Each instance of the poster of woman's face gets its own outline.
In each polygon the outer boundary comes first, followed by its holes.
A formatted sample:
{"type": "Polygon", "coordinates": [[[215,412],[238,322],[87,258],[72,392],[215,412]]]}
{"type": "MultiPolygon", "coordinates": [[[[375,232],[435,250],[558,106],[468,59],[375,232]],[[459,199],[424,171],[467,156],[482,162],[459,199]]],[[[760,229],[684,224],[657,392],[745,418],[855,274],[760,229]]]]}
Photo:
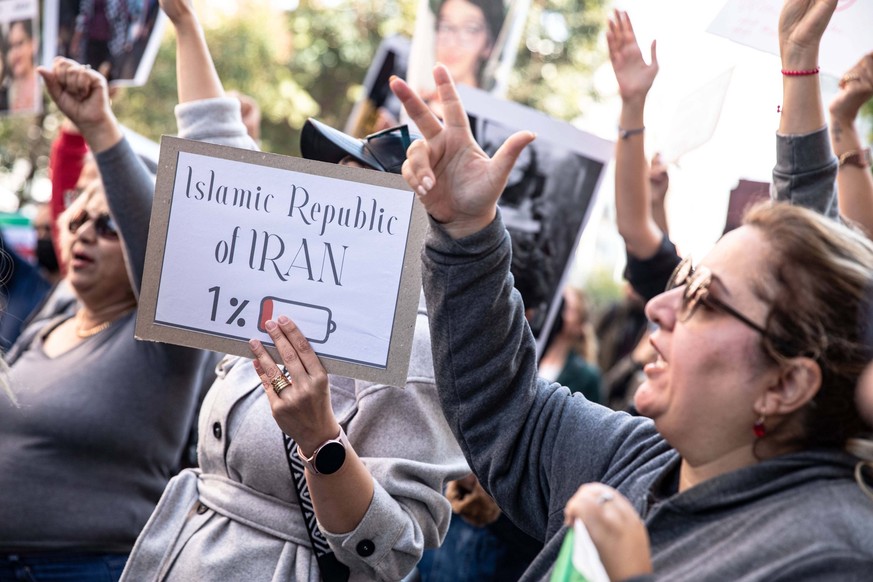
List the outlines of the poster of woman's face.
{"type": "Polygon", "coordinates": [[[445,64],[457,84],[469,86],[500,94],[505,90],[505,78],[516,58],[516,51],[529,5],[529,0],[421,0],[417,16],[415,32],[412,44],[407,80],[415,87],[427,91],[433,88],[430,72],[436,63],[445,64]]]}
{"type": "Polygon", "coordinates": [[[46,4],[46,23],[57,23],[46,27],[46,54],[63,56],[88,65],[102,73],[114,85],[141,85],[145,83],[156,55],[163,29],[163,17],[158,0],[56,0],[46,4]]]}
{"type": "Polygon", "coordinates": [[[25,114],[38,112],[41,107],[41,95],[39,79],[36,69],[39,57],[38,30],[38,6],[36,0],[25,1],[17,0],[0,0],[0,63],[0,114],[25,114]]]}
{"type": "Polygon", "coordinates": [[[388,88],[388,80],[392,74],[404,78],[428,100],[434,95],[431,71],[437,62],[446,65],[456,83],[486,90],[501,95],[516,57],[516,50],[531,0],[420,0],[412,42],[402,37],[390,37],[383,40],[374,58],[364,82],[364,96],[355,106],[345,127],[346,132],[359,137],[385,129],[403,121],[401,107],[388,88]]]}

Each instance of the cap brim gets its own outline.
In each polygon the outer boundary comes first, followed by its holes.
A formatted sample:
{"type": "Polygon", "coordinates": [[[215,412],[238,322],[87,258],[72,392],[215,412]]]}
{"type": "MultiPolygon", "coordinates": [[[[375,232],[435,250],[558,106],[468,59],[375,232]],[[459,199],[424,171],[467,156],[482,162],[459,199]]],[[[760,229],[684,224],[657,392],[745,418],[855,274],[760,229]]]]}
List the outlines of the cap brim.
{"type": "Polygon", "coordinates": [[[304,158],[336,164],[349,155],[362,164],[377,170],[384,171],[382,165],[365,148],[363,142],[310,117],[306,122],[301,133],[301,153],[304,158]]]}

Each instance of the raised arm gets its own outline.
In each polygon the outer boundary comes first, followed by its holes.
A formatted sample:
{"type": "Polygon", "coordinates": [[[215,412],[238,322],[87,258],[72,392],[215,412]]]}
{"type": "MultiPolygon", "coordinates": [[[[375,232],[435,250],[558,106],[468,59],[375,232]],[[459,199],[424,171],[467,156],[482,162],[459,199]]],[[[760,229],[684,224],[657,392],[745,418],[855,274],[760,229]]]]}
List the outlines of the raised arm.
{"type": "Polygon", "coordinates": [[[649,424],[570,395],[568,389],[537,379],[535,342],[524,317],[524,307],[509,272],[511,251],[509,237],[495,206],[514,161],[535,136],[526,130],[513,134],[490,159],[473,140],[465,112],[446,69],[439,65],[433,73],[445,117],[442,125],[421,98],[401,79],[393,78],[390,85],[426,139],[412,143],[402,173],[432,218],[423,259],[423,284],[429,311],[435,373],[443,412],[474,473],[514,523],[531,535],[543,539],[561,526],[560,512],[578,482],[603,479],[623,447],[647,437],[631,434],[649,424]],[[572,450],[556,444],[574,442],[572,450]],[[483,321],[488,323],[488,334],[482,334],[483,321]]]}
{"type": "Polygon", "coordinates": [[[176,29],[177,55],[177,82],[179,103],[175,110],[180,137],[235,147],[251,149],[257,149],[255,142],[249,137],[241,116],[241,103],[239,99],[227,97],[214,65],[202,28],[190,0],[161,0],[161,6],[176,29]]]}
{"type": "Polygon", "coordinates": [[[177,51],[176,59],[178,96],[179,104],[205,99],[224,97],[225,93],[208,48],[203,30],[193,8],[191,0],[161,0],[160,5],[176,29],[177,51]]]}
{"type": "Polygon", "coordinates": [[[821,39],[839,0],[785,0],[779,22],[779,40],[783,81],[783,99],[779,129],[777,135],[777,161],[773,171],[774,194],[777,199],[789,201],[793,204],[804,206],[836,219],[838,215],[835,187],[837,164],[828,144],[820,88],[818,58],[821,39]]]}
{"type": "Polygon", "coordinates": [[[869,236],[873,236],[873,174],[871,174],[869,148],[865,149],[860,136],[855,126],[855,120],[861,107],[873,97],[873,52],[865,56],[843,76],[840,82],[840,91],[829,106],[831,125],[831,143],[835,154],[839,160],[839,168],[837,174],[837,184],[839,204],[842,215],[860,226],[869,236]]]}
{"type": "Polygon", "coordinates": [[[138,297],[143,272],[154,183],[151,175],[127,142],[110,106],[106,80],[101,74],[71,60],[57,57],[51,70],[43,68],[38,69],[44,80],[48,92],[59,108],[77,127],[95,156],[111,212],[119,226],[131,285],[138,297]]]}
{"type": "Polygon", "coordinates": [[[652,211],[652,198],[649,186],[649,170],[644,148],[644,110],[646,97],[658,72],[658,66],[655,41],[651,47],[651,63],[646,65],[627,13],[616,10],[609,22],[607,37],[610,58],[618,83],[622,104],[619,125],[619,138],[616,143],[615,182],[616,215],[619,232],[624,240],[629,254],[639,259],[647,259],[656,253],[664,235],[654,219],[652,211]]]}

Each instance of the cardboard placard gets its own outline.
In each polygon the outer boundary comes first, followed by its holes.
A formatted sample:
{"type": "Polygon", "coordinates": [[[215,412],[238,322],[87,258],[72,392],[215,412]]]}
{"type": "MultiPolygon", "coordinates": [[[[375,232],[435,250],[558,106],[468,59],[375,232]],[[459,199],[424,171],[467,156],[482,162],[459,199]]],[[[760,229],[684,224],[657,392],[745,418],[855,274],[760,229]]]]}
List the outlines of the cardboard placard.
{"type": "Polygon", "coordinates": [[[426,229],[426,214],[401,176],[163,136],[136,331],[136,337],[252,357],[247,341],[255,337],[268,346],[277,362],[281,362],[263,325],[285,313],[299,326],[330,373],[398,386],[405,384],[420,291],[420,249],[426,229]]]}

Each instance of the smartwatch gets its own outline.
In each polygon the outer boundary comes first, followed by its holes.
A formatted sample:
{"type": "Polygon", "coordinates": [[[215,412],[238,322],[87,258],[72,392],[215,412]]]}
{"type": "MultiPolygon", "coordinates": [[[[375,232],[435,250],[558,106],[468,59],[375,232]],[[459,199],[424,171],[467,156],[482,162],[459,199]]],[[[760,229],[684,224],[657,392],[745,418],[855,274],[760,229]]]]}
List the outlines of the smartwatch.
{"type": "Polygon", "coordinates": [[[302,453],[298,444],[297,449],[298,455],[306,468],[314,474],[319,474],[328,475],[337,472],[343,465],[347,455],[347,449],[350,445],[344,431],[341,426],[339,434],[336,438],[326,441],[317,447],[310,457],[308,458],[302,453]]]}

